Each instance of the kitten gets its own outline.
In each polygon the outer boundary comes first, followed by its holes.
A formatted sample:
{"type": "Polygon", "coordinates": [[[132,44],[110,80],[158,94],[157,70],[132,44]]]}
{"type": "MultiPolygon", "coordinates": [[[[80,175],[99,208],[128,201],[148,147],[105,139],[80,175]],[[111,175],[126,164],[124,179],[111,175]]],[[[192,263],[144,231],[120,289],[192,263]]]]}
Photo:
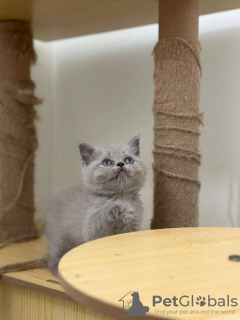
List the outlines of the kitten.
{"type": "Polygon", "coordinates": [[[139,196],[139,192],[145,182],[146,171],[140,159],[139,138],[138,136],[132,139],[127,145],[120,147],[112,147],[95,149],[88,144],[82,143],[79,146],[82,162],[83,186],[78,185],[64,191],[52,199],[47,208],[44,228],[44,232],[48,239],[49,243],[49,248],[48,265],[54,275],[58,275],[58,264],[61,257],[69,250],[86,242],[103,237],[117,234],[136,231],[140,228],[142,212],[142,204],[139,196]]]}

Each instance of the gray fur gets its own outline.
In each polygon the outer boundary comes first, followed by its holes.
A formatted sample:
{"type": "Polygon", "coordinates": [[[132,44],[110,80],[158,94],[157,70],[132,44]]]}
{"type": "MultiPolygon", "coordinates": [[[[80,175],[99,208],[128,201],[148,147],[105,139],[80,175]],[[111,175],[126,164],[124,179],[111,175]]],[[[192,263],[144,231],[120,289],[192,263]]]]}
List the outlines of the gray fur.
{"type": "Polygon", "coordinates": [[[107,236],[139,230],[141,222],[142,210],[142,204],[139,196],[139,192],[145,182],[146,171],[139,157],[139,137],[134,137],[127,145],[120,147],[113,147],[96,149],[86,144],[80,144],[79,148],[82,160],[82,170],[84,185],[77,185],[63,191],[52,199],[47,208],[46,213],[44,230],[49,242],[49,250],[48,265],[52,272],[57,276],[58,264],[60,259],[66,252],[79,245],[92,240],[107,236]],[[126,157],[130,157],[134,160],[134,164],[124,164],[123,169],[126,172],[120,172],[121,168],[117,164],[124,161],[126,157]],[[110,159],[113,163],[108,166],[104,166],[101,162],[105,159],[110,159]]]}

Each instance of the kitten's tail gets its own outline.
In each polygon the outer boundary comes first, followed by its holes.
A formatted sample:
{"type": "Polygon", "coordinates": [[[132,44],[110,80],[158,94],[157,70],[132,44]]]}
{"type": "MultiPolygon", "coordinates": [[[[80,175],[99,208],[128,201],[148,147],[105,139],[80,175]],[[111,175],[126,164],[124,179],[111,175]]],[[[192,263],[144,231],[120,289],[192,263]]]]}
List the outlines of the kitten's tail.
{"type": "Polygon", "coordinates": [[[2,266],[0,266],[0,278],[2,274],[5,273],[13,272],[26,270],[39,268],[46,267],[47,265],[47,257],[45,256],[43,257],[38,259],[25,261],[23,262],[8,264],[6,264],[2,266]]]}

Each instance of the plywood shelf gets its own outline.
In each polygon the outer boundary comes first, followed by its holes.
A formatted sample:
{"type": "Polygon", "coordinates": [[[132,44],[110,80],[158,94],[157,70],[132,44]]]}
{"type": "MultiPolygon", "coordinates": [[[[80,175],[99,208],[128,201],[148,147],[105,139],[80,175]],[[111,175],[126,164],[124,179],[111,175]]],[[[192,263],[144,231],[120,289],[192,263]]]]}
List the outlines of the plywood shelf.
{"type": "MultiPolygon", "coordinates": [[[[63,290],[59,284],[58,279],[50,272],[48,268],[39,268],[37,269],[29,270],[25,271],[8,273],[2,275],[1,280],[33,289],[52,294],[56,296],[67,297],[63,290]]],[[[27,242],[21,243],[13,244],[1,249],[0,254],[0,266],[5,264],[12,263],[20,262],[39,258],[46,254],[47,250],[47,244],[43,237],[35,240],[27,242]]]]}
{"type": "MultiPolygon", "coordinates": [[[[60,285],[58,279],[46,268],[39,268],[37,269],[3,274],[0,281],[0,320],[24,320],[28,319],[35,320],[41,320],[45,319],[50,320],[83,320],[113,320],[110,318],[96,313],[73,301],[66,294],[60,285]]],[[[32,241],[10,245],[0,250],[0,265],[8,263],[12,263],[39,258],[47,252],[47,244],[42,237],[32,241]]]]}
{"type": "MultiPolygon", "coordinates": [[[[84,0],[24,0],[1,0],[0,5],[0,20],[10,20],[14,19],[32,22],[35,38],[46,41],[72,37],[120,29],[157,23],[158,11],[158,4],[157,0],[94,0],[90,1],[84,0]]],[[[205,14],[222,11],[235,9],[240,7],[240,0],[200,0],[200,14],[205,14]]]]}

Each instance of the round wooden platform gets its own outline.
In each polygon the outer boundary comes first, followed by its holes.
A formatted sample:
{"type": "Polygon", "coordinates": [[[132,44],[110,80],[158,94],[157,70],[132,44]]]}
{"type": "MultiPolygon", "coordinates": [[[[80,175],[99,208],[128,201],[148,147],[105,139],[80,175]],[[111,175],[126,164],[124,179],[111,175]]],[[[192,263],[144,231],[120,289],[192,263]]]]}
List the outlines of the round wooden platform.
{"type": "Polygon", "coordinates": [[[111,316],[115,319],[125,317],[134,297],[132,312],[138,311],[147,314],[141,319],[154,319],[158,318],[165,319],[240,319],[240,262],[229,261],[229,256],[240,254],[240,229],[230,228],[184,228],[182,229],[169,229],[145,231],[114,236],[89,242],[70,251],[61,260],[59,266],[59,275],[61,284],[69,296],[79,303],[100,313],[111,316]],[[137,302],[137,291],[142,305],[137,302]],[[149,312],[145,307],[149,307],[149,312]]]}

